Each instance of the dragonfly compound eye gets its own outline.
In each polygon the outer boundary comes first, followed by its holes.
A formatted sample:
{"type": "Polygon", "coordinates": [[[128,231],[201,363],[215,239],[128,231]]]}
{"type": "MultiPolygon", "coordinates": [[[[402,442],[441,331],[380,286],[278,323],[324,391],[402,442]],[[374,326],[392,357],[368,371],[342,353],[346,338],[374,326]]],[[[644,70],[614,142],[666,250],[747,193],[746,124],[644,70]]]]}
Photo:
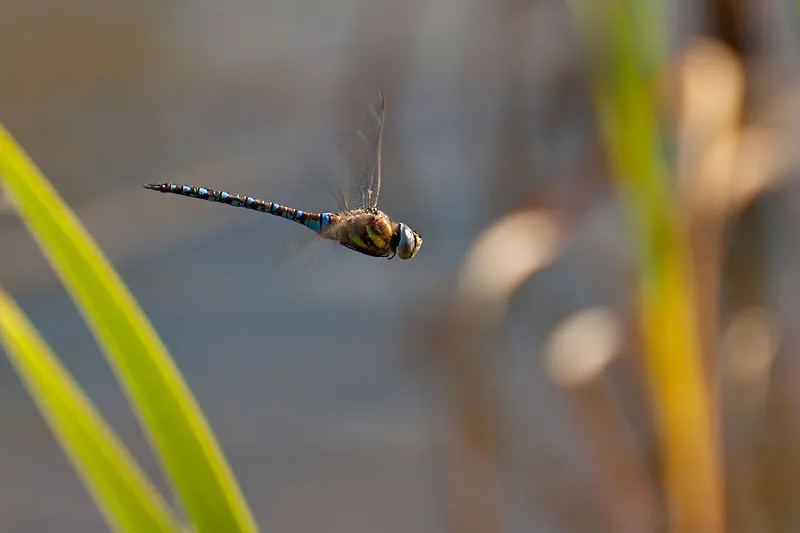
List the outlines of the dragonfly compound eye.
{"type": "Polygon", "coordinates": [[[399,225],[399,236],[400,236],[397,249],[398,256],[402,259],[410,259],[417,253],[422,243],[422,239],[418,234],[405,224],[401,223],[399,225]]]}

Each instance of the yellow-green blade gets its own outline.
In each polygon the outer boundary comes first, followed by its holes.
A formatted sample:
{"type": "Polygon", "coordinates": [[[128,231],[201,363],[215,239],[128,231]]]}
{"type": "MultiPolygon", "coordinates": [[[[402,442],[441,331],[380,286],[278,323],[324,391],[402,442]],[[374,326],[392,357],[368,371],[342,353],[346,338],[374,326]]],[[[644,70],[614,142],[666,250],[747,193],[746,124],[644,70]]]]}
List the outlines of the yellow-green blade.
{"type": "Polygon", "coordinates": [[[799,25],[800,27],[800,0],[795,0],[794,4],[795,10],[796,29],[799,25]]]}
{"type": "Polygon", "coordinates": [[[199,533],[231,533],[257,531],[256,526],[227,463],[195,400],[158,336],[128,290],[88,233],[51,185],[24,153],[5,129],[0,126],[0,180],[13,204],[54,268],[103,350],[156,451],[188,519],[199,533]]]}
{"type": "Polygon", "coordinates": [[[181,526],[134,460],[42,338],[10,297],[0,287],[0,342],[10,361],[63,449],[113,531],[137,533],[142,532],[165,533],[181,531],[181,526]]]}
{"type": "Polygon", "coordinates": [[[671,531],[716,533],[724,530],[724,485],[722,477],[719,435],[715,426],[716,405],[708,390],[697,329],[688,240],[679,218],[680,210],[671,187],[650,80],[657,70],[665,66],[663,40],[658,31],[663,25],[655,15],[659,4],[653,0],[571,0],[571,4],[580,30],[596,60],[591,73],[592,90],[600,126],[618,189],[627,210],[638,258],[637,313],[642,343],[642,352],[654,416],[658,429],[671,531]]]}

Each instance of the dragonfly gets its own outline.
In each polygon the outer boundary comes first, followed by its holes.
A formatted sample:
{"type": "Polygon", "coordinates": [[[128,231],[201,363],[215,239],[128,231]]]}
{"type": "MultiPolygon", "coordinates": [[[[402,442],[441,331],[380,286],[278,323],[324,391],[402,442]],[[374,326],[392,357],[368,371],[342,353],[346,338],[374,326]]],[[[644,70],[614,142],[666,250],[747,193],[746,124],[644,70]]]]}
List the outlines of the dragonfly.
{"type": "Polygon", "coordinates": [[[395,221],[377,207],[382,178],[382,148],[386,106],[383,94],[379,92],[380,108],[377,131],[376,152],[371,169],[365,177],[361,191],[360,206],[351,210],[345,202],[339,212],[314,212],[291,208],[279,203],[210,188],[172,183],[144,184],[146,189],[200,199],[248,209],[281,217],[302,224],[326,239],[333,240],[350,249],[368,256],[391,259],[397,256],[402,259],[411,259],[418,253],[423,241],[419,233],[404,223],[395,221]]]}

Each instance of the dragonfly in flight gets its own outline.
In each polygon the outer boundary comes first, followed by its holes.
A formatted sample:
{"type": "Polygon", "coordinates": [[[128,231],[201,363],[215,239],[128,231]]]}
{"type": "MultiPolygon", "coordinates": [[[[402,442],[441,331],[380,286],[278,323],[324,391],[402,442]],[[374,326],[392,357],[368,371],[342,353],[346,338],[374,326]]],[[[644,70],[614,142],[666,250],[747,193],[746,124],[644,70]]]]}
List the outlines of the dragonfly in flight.
{"type": "Polygon", "coordinates": [[[377,207],[382,177],[382,145],[386,107],[383,95],[379,92],[380,105],[375,158],[371,170],[365,178],[361,195],[361,207],[350,209],[345,204],[340,212],[312,212],[291,208],[278,203],[204,187],[168,183],[143,185],[146,189],[185,196],[249,209],[282,217],[304,225],[324,238],[337,241],[343,246],[369,256],[392,259],[396,255],[403,259],[410,259],[418,253],[423,241],[419,234],[406,224],[394,221],[377,207]]]}

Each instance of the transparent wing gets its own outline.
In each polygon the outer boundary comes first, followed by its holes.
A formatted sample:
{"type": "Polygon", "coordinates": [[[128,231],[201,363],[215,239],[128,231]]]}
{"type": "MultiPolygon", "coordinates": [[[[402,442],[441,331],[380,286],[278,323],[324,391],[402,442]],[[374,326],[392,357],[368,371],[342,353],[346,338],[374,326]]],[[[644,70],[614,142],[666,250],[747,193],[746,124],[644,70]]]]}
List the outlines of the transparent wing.
{"type": "MultiPolygon", "coordinates": [[[[385,105],[383,94],[378,92],[380,107],[378,113],[373,109],[369,110],[369,124],[366,135],[363,126],[367,122],[366,113],[359,117],[351,117],[343,127],[337,128],[336,154],[327,153],[325,166],[318,168],[314,188],[324,184],[323,197],[335,199],[338,209],[334,209],[332,202],[327,209],[320,210],[343,213],[360,210],[376,210],[380,191],[382,175],[382,152],[385,105]]],[[[330,239],[334,228],[330,227],[320,234],[304,235],[298,239],[295,249],[304,250],[313,242],[323,239],[330,239]]]]}
{"type": "Polygon", "coordinates": [[[383,96],[379,91],[380,111],[370,110],[368,119],[370,124],[365,127],[367,120],[365,116],[351,118],[346,126],[340,131],[337,146],[339,156],[334,174],[341,176],[341,185],[336,192],[340,210],[347,211],[362,209],[367,210],[377,209],[382,177],[382,158],[383,128],[385,113],[385,104],[383,96]]]}
{"type": "Polygon", "coordinates": [[[380,113],[378,117],[377,134],[377,139],[375,143],[375,155],[372,168],[370,174],[369,183],[366,190],[367,200],[367,208],[370,210],[376,210],[380,192],[382,173],[382,152],[383,134],[385,115],[385,100],[383,94],[379,90],[378,95],[380,103],[380,113]]]}

